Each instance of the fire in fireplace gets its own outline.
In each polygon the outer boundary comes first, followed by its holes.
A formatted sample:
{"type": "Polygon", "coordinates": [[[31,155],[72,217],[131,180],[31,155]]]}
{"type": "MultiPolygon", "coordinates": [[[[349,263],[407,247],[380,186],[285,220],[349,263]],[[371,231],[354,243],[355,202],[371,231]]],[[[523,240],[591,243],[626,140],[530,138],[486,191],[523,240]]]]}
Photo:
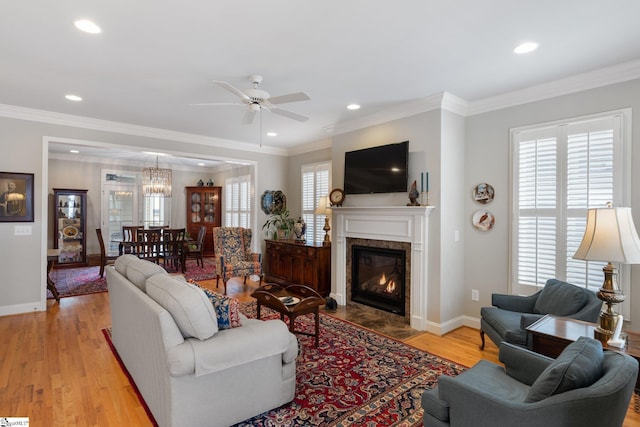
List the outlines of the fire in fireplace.
{"type": "Polygon", "coordinates": [[[356,302],[403,316],[405,312],[405,286],[406,256],[404,250],[352,245],[352,278],[351,299],[356,302]]]}

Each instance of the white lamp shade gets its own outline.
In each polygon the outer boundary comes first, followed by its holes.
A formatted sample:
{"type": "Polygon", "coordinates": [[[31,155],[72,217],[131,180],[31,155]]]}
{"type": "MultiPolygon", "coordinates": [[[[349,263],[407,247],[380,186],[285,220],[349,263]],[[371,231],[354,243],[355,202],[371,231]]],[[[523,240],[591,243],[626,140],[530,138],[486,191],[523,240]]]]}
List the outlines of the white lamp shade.
{"type": "Polygon", "coordinates": [[[315,211],[316,216],[317,215],[330,215],[331,213],[330,205],[328,201],[328,196],[323,196],[319,198],[318,206],[315,211]]]}
{"type": "Polygon", "coordinates": [[[625,207],[599,208],[589,209],[587,219],[586,229],[581,243],[573,258],[582,260],[603,261],[627,264],[640,264],[640,242],[631,213],[631,208],[625,207]]]}

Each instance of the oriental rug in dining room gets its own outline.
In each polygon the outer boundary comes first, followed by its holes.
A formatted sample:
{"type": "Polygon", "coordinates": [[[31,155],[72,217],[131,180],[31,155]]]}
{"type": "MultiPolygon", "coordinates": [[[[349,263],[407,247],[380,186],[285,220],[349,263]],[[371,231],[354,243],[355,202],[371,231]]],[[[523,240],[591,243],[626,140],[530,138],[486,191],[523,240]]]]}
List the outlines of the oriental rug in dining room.
{"type": "MultiPolygon", "coordinates": [[[[438,376],[442,374],[455,376],[467,368],[441,358],[365,328],[321,312],[320,316],[320,345],[315,349],[313,337],[298,335],[300,351],[297,361],[296,393],[293,401],[289,403],[239,423],[234,427],[301,426],[394,426],[413,427],[422,426],[421,398],[423,391],[436,385],[438,376]]],[[[313,317],[308,315],[296,318],[296,328],[311,332],[314,327],[313,317]]],[[[255,317],[255,302],[241,303],[241,311],[249,317],[255,317]]],[[[262,318],[279,318],[279,314],[262,307],[262,318]]]]}

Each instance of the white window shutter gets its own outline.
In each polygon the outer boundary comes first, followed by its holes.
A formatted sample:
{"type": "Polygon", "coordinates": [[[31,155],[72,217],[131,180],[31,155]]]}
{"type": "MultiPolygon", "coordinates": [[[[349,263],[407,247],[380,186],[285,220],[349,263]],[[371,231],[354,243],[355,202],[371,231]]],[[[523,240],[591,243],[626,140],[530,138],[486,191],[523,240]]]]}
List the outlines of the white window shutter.
{"type": "Polygon", "coordinates": [[[315,210],[318,205],[318,201],[320,197],[328,195],[330,186],[331,166],[330,162],[325,162],[313,164],[303,165],[301,170],[302,190],[302,216],[307,226],[306,235],[307,242],[322,242],[324,238],[324,231],[325,215],[316,215],[315,210]]]}
{"type": "Polygon", "coordinates": [[[521,294],[528,294],[544,285],[547,279],[555,278],[595,290],[602,286],[604,262],[587,262],[573,259],[573,255],[581,242],[586,224],[587,208],[604,206],[609,201],[621,207],[620,188],[624,186],[625,174],[621,172],[624,165],[620,160],[625,142],[621,136],[621,122],[624,114],[617,113],[613,115],[579,119],[574,121],[536,126],[512,131],[513,180],[512,267],[511,292],[521,294]]]}

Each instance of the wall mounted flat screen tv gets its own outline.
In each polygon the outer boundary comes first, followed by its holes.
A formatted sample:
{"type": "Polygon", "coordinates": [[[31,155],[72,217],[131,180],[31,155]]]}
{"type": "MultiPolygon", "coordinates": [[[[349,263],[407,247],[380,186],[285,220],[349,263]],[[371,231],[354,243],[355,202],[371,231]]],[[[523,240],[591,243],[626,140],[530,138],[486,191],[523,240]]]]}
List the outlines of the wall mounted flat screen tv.
{"type": "Polygon", "coordinates": [[[346,194],[363,194],[380,193],[407,192],[408,172],[408,155],[409,141],[368,148],[345,153],[344,190],[346,194]]]}

